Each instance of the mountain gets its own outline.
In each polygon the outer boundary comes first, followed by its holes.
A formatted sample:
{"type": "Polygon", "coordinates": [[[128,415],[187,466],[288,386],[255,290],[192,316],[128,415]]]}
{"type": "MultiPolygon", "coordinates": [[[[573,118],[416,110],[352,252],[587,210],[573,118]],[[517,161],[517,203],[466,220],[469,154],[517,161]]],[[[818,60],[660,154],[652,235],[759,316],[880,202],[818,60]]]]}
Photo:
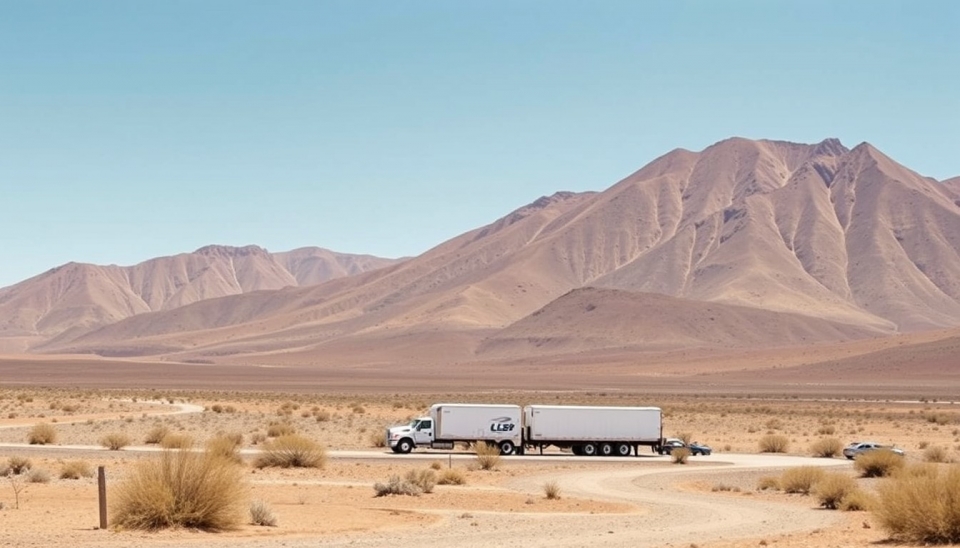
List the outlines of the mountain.
{"type": "Polygon", "coordinates": [[[130,267],[69,263],[0,291],[0,334],[5,337],[70,336],[146,312],[169,310],[210,298],[319,283],[342,276],[386,266],[396,261],[368,256],[341,254],[318,248],[304,248],[274,255],[259,247],[206,246],[194,252],[152,259],[130,267]]]}
{"type": "Polygon", "coordinates": [[[35,350],[123,355],[164,355],[171,359],[223,361],[240,360],[311,364],[330,362],[388,363],[400,360],[472,360],[499,353],[535,355],[521,341],[565,341],[542,351],[573,352],[579,349],[656,347],[683,344],[701,346],[807,344],[958,326],[960,317],[960,208],[948,187],[905,168],[865,142],[850,150],[834,138],[813,144],[731,138],[696,153],[677,148],[600,193],[560,193],[539,199],[488,225],[456,237],[411,260],[317,285],[205,299],[185,306],[138,315],[82,332],[68,332],[34,345],[35,350]],[[622,302],[600,322],[575,311],[587,288],[606,291],[603,302],[622,302]],[[642,332],[622,329],[621,321],[638,322],[638,310],[648,310],[661,321],[643,323],[642,332]],[[724,325],[712,326],[693,320],[709,312],[724,325]]]}
{"type": "Polygon", "coordinates": [[[960,177],[956,177],[942,181],[943,186],[951,193],[960,199],[960,177]]]}

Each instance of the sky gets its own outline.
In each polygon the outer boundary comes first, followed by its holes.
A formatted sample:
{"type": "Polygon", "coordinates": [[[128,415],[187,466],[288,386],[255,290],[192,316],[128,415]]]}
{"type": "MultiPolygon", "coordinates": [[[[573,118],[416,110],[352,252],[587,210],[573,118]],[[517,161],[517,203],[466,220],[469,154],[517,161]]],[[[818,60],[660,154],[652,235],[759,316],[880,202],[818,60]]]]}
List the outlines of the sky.
{"type": "Polygon", "coordinates": [[[960,176],[960,2],[856,1],[431,1],[204,1],[0,0],[0,288],[70,261],[130,265],[154,257],[192,251],[207,244],[259,245],[276,252],[306,246],[389,257],[413,256],[557,190],[603,190],[674,147],[698,150],[730,136],[812,142],[835,136],[851,147],[866,140],[905,166],[938,179],[960,176]]]}

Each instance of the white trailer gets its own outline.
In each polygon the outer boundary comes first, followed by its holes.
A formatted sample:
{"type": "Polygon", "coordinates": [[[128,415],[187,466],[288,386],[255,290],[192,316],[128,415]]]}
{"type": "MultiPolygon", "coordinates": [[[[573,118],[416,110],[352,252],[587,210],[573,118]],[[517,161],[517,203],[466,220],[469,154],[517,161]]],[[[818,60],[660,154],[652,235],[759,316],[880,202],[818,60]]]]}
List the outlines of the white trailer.
{"type": "Polygon", "coordinates": [[[562,449],[569,448],[576,455],[628,456],[631,452],[638,454],[640,446],[650,446],[655,452],[662,443],[662,413],[659,407],[601,407],[531,405],[524,408],[524,445],[529,448],[539,448],[541,454],[545,447],[552,445],[562,449]]]}
{"type": "Polygon", "coordinates": [[[407,453],[419,446],[423,446],[440,449],[453,449],[455,442],[475,443],[480,442],[497,445],[502,454],[513,454],[517,448],[522,447],[522,409],[517,405],[452,404],[434,404],[430,409],[429,416],[416,419],[409,425],[390,428],[387,432],[387,444],[394,452],[407,453]]]}

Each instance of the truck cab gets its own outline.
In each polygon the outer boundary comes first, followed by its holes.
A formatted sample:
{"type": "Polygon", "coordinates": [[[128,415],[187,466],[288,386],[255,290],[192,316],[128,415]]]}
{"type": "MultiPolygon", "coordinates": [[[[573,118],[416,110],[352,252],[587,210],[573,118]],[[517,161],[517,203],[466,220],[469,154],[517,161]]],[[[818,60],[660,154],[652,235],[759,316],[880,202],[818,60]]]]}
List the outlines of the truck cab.
{"type": "Polygon", "coordinates": [[[413,420],[409,425],[393,427],[388,429],[387,434],[387,444],[395,453],[408,453],[417,446],[431,446],[434,440],[433,427],[433,419],[430,417],[421,417],[413,420]]]}

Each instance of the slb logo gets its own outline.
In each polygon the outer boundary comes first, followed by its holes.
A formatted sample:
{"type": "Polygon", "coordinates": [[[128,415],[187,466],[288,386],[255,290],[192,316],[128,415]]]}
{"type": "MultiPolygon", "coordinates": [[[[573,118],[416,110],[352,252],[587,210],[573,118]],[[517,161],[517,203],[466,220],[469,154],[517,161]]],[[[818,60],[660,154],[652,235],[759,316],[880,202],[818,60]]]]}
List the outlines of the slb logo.
{"type": "Polygon", "coordinates": [[[496,432],[511,432],[515,427],[510,417],[500,417],[492,420],[491,431],[496,432]]]}

